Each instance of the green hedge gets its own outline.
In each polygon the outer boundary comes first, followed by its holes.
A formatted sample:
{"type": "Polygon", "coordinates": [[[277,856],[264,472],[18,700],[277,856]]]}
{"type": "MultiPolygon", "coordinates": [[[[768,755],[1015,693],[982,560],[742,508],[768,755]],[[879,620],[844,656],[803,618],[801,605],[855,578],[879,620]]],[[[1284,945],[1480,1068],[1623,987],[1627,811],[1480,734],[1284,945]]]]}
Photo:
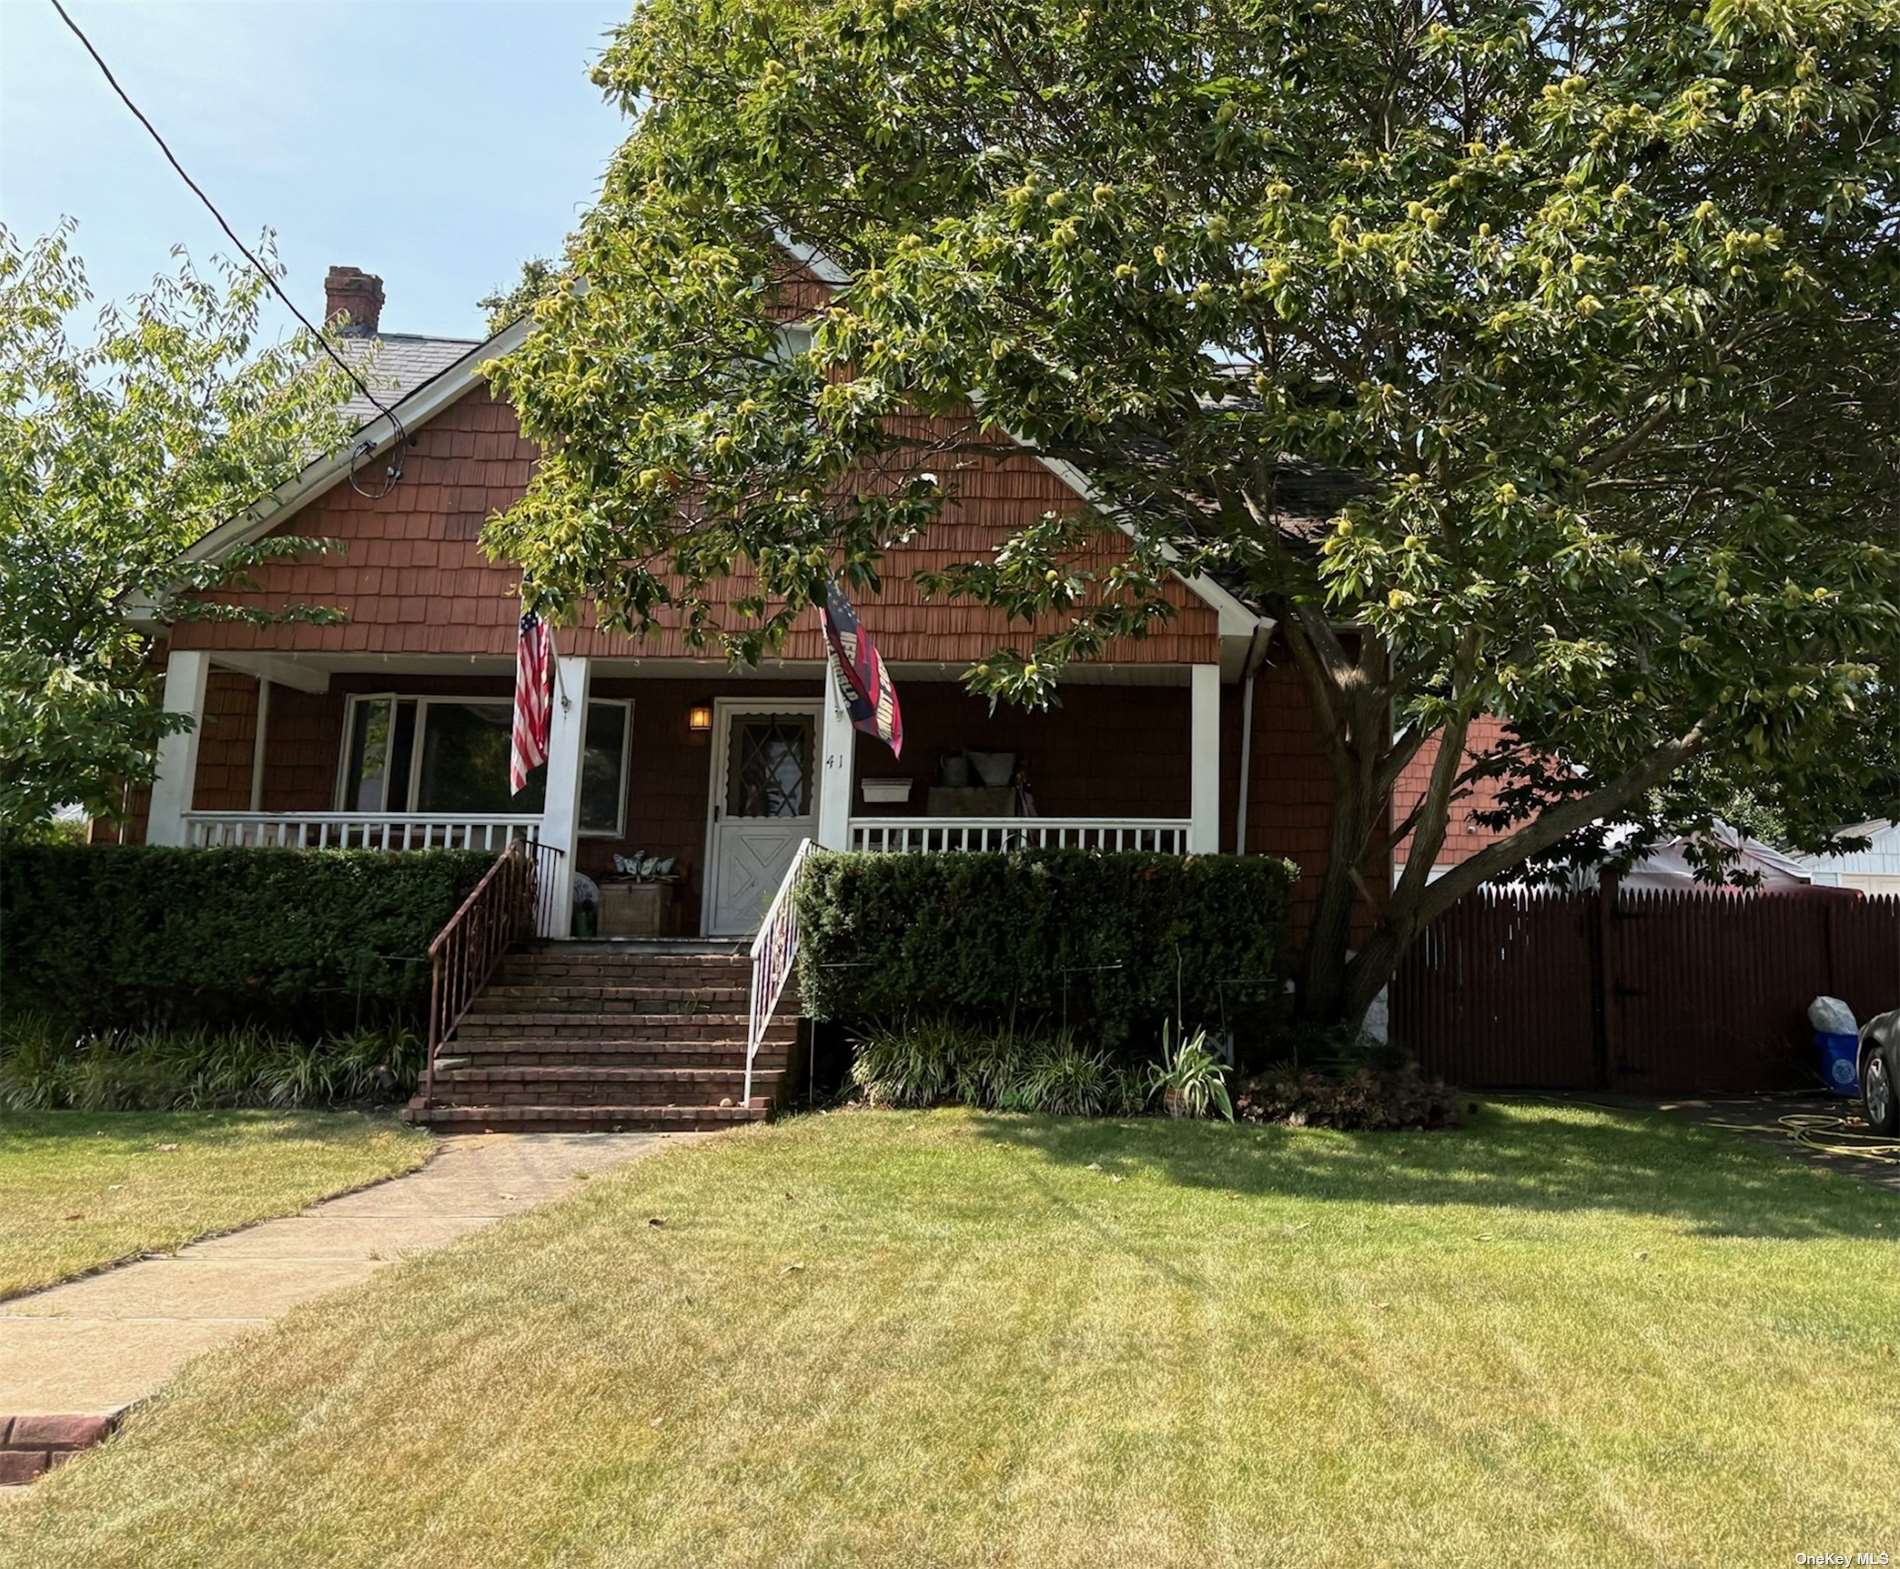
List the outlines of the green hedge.
{"type": "Polygon", "coordinates": [[[494,860],[491,852],[384,852],[33,846],[9,849],[0,861],[0,990],[9,1005],[37,1005],[88,1028],[219,1025],[245,1021],[308,1036],[364,1022],[419,1016],[428,987],[427,945],[494,860]]]}
{"type": "Polygon", "coordinates": [[[1112,1047],[1157,1038],[1161,1022],[1179,1010],[1188,1023],[1217,1025],[1244,1009],[1256,1019],[1277,995],[1288,896],[1296,868],[1276,858],[1047,851],[1009,854],[814,854],[799,888],[801,994],[812,1016],[856,1026],[934,1012],[1057,1025],[1066,1017],[1112,1047]]]}

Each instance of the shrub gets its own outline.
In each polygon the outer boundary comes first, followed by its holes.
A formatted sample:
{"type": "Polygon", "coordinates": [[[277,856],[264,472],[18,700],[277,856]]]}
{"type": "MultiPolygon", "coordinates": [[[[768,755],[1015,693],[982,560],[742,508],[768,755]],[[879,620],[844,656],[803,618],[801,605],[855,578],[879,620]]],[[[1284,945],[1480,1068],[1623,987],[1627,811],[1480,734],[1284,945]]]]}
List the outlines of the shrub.
{"type": "MultiPolygon", "coordinates": [[[[929,1020],[900,1028],[875,1030],[866,1034],[856,1045],[850,1079],[873,1105],[892,1107],[927,1107],[945,1100],[959,1085],[959,1059],[987,1059],[995,1056],[995,1042],[948,1020],[929,1020]]],[[[975,1080],[963,1079],[963,1089],[975,1089],[975,1080]]]]}
{"type": "Polygon", "coordinates": [[[1006,1089],[1000,1103],[1009,1109],[1060,1115],[1098,1116],[1123,1109],[1129,1098],[1125,1075],[1117,1070],[1105,1052],[1086,1050],[1066,1031],[1042,1043],[1029,1054],[1013,1084],[1006,1089]]]}
{"type": "Polygon", "coordinates": [[[11,1110],[152,1110],[332,1104],[407,1095],[419,1077],[424,1046],[414,1032],[403,1028],[362,1029],[313,1042],[255,1027],[162,1029],[87,1035],[39,1010],[10,1008],[0,1020],[0,1108],[11,1110]]]}
{"type": "Polygon", "coordinates": [[[40,1003],[89,1031],[254,1024],[312,1039],[369,1021],[417,1018],[428,989],[427,945],[494,860],[488,852],[424,852],[395,855],[367,851],[207,850],[149,847],[23,846],[9,849],[0,868],[0,985],[11,1003],[40,1003]]]}
{"type": "Polygon", "coordinates": [[[1118,1071],[1105,1052],[1086,1050],[1068,1030],[1047,1037],[1025,1036],[1008,1029],[992,1029],[938,1017],[895,1028],[873,1029],[856,1044],[851,1080],[873,1106],[917,1109],[951,1101],[980,1108],[1067,1115],[1100,1115],[1140,1101],[1131,1076],[1118,1071]]]}
{"type": "Polygon", "coordinates": [[[1178,856],[1060,850],[929,855],[817,853],[797,891],[801,928],[800,987],[806,1007],[815,1017],[854,1025],[921,1014],[952,1014],[995,1026],[1007,1021],[1086,1022],[1110,1048],[1152,1036],[1169,1015],[1215,1026],[1223,1023],[1223,988],[1244,985],[1260,996],[1277,970],[1293,866],[1270,857],[1178,856]]]}
{"type": "Polygon", "coordinates": [[[55,816],[0,828],[0,848],[9,849],[16,845],[83,845],[88,842],[89,820],[84,816],[55,816]]]}
{"type": "Polygon", "coordinates": [[[1308,1069],[1336,1079],[1346,1078],[1363,1069],[1386,1071],[1404,1068],[1412,1061],[1404,1047],[1361,1030],[1355,1031],[1343,1027],[1302,1025],[1288,1030],[1277,1043],[1281,1060],[1267,1066],[1285,1066],[1297,1070],[1308,1069]]]}

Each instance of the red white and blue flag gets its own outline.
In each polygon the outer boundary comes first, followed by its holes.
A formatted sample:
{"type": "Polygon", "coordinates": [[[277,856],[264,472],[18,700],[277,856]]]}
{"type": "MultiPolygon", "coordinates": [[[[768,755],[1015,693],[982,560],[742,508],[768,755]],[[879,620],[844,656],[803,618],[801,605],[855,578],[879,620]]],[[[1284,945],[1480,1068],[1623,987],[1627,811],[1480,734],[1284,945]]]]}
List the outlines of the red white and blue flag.
{"type": "Polygon", "coordinates": [[[551,629],[541,616],[530,609],[519,618],[516,674],[509,774],[511,794],[521,791],[531,771],[546,762],[551,720],[551,687],[553,652],[551,629]]]}
{"type": "Polygon", "coordinates": [[[842,697],[855,729],[882,739],[897,757],[902,755],[903,723],[896,690],[869,634],[865,630],[836,580],[828,583],[825,604],[820,607],[821,622],[834,659],[842,697]]]}

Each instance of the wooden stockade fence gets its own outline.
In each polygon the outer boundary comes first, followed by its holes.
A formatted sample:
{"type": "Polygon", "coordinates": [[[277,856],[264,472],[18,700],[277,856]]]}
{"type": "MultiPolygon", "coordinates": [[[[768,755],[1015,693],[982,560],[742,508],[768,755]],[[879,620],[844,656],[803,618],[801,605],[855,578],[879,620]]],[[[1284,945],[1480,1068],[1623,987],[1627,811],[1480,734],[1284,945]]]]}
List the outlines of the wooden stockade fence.
{"type": "Polygon", "coordinates": [[[1861,1021],[1900,1004],[1900,900],[1815,891],[1803,893],[1625,890],[1556,893],[1507,888],[1478,890],[1435,921],[1407,956],[1392,986],[1392,1033],[1431,1072],[1464,1086],[1684,1092],[1748,1091],[1817,1085],[1806,1007],[1818,993],[1845,999],[1861,1021]]]}

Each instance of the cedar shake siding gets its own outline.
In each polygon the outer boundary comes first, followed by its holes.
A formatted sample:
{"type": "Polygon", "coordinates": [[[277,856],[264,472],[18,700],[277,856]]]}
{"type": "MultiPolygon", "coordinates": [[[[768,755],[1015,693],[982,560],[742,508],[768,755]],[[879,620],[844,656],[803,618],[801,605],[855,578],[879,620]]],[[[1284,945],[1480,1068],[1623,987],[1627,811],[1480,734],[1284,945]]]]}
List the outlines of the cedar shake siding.
{"type": "MultiPolygon", "coordinates": [[[[341,482],[272,529],[273,533],[335,540],[341,548],[295,561],[268,562],[251,571],[255,588],[218,597],[266,609],[296,602],[343,609],[349,622],[337,625],[186,622],[172,628],[173,648],[318,654],[512,655],[518,607],[518,569],[483,556],[478,539],[487,516],[512,504],[528,484],[537,449],[520,434],[512,409],[477,387],[414,433],[401,481],[379,498],[365,497],[341,482]]],[[[911,580],[918,571],[986,558],[1016,530],[1049,510],[1077,512],[1086,504],[1028,453],[978,463],[956,471],[942,519],[918,544],[886,555],[882,595],[861,597],[861,608],[887,661],[969,662],[1006,643],[1026,646],[1031,634],[1061,626],[1059,617],[1028,628],[997,611],[962,603],[925,603],[911,580]]],[[[1216,613],[1184,585],[1171,579],[1165,591],[1175,616],[1145,639],[1118,641],[1105,657],[1123,663],[1214,663],[1220,656],[1216,613]]],[[[589,656],[704,657],[676,629],[662,628],[643,641],[601,633],[587,623],[558,635],[562,653],[589,656]]],[[[790,661],[822,661],[824,645],[812,613],[774,657],[790,661]]],[[[717,605],[729,605],[752,591],[753,578],[744,572],[709,584],[706,594],[717,605]]],[[[1098,569],[1121,557],[1124,542],[1109,530],[1079,560],[1098,569]]]]}
{"type": "Polygon", "coordinates": [[[204,719],[201,729],[193,798],[207,809],[246,810],[250,800],[256,727],[256,681],[238,672],[215,670],[207,677],[204,719]]]}
{"type": "MultiPolygon", "coordinates": [[[[1451,806],[1446,836],[1433,865],[1447,868],[1461,863],[1514,830],[1501,831],[1485,827],[1472,819],[1475,813],[1495,810],[1500,795],[1500,780],[1480,780],[1451,806]]],[[[1401,775],[1393,791],[1392,823],[1402,822],[1425,795],[1439,752],[1439,740],[1434,738],[1425,742],[1401,775]]],[[[1468,727],[1465,749],[1465,763],[1496,746],[1504,738],[1505,726],[1501,720],[1481,714],[1468,727]]],[[[1394,862],[1402,867],[1407,859],[1412,837],[1408,834],[1395,850],[1394,862]]]]}
{"type": "Polygon", "coordinates": [[[1317,731],[1308,712],[1306,691],[1291,662],[1270,662],[1260,671],[1255,692],[1253,736],[1249,761],[1249,802],[1246,853],[1282,855],[1301,869],[1293,894],[1294,905],[1309,911],[1317,899],[1328,858],[1332,791],[1330,773],[1317,731]]]}
{"type": "MultiPolygon", "coordinates": [[[[518,603],[518,569],[483,556],[478,540],[486,519],[521,496],[538,455],[509,408],[478,385],[411,432],[402,481],[377,498],[339,482],[275,524],[274,532],[336,540],[336,551],[255,567],[250,587],[221,596],[269,610],[294,602],[340,609],[349,619],[337,625],[180,622],[170,629],[170,648],[212,655],[192,809],[242,812],[251,805],[258,685],[255,677],[214,666],[219,655],[302,654],[331,675],[323,694],[272,684],[260,803],[264,812],[333,811],[348,696],[364,692],[509,698],[518,603]]],[[[868,736],[857,739],[856,778],[910,777],[912,796],[904,805],[867,806],[857,787],[851,815],[923,815],[944,754],[966,749],[1017,752],[1042,815],[1185,818],[1190,814],[1190,665],[1222,661],[1218,612],[1181,582],[1165,585],[1175,615],[1146,638],[1117,641],[1089,677],[1063,686],[1060,706],[1045,715],[989,706],[956,684],[963,665],[1062,623],[1026,627],[982,606],[924,602],[912,582],[916,572],[987,558],[1017,530],[1048,511],[1080,512],[1087,504],[1042,463],[1026,453],[939,466],[953,495],[919,543],[888,553],[881,595],[859,595],[859,608],[898,680],[907,725],[903,760],[868,736]]],[[[594,657],[593,696],[634,701],[624,838],[582,837],[577,866],[598,874],[616,851],[678,857],[687,877],[686,908],[697,923],[706,839],[711,736],[688,730],[687,709],[720,696],[818,698],[825,650],[813,612],[757,674],[735,676],[668,626],[643,641],[603,633],[589,623],[556,634],[562,654],[594,657]],[[666,660],[647,675],[633,660],[666,660]]],[[[1244,851],[1288,856],[1302,868],[1294,896],[1296,923],[1311,909],[1325,867],[1332,786],[1301,682],[1277,639],[1256,678],[1248,778],[1240,779],[1242,687],[1221,687],[1219,845],[1235,850],[1235,809],[1244,784],[1249,805],[1244,851]]],[[[1081,564],[1101,569],[1120,557],[1126,543],[1107,528],[1084,551],[1081,564]]],[[[728,607],[751,590],[749,576],[709,584],[708,597],[728,607]]],[[[1374,891],[1390,886],[1383,846],[1366,876],[1374,891]]],[[[146,804],[139,795],[123,836],[142,839],[146,804]]]]}

